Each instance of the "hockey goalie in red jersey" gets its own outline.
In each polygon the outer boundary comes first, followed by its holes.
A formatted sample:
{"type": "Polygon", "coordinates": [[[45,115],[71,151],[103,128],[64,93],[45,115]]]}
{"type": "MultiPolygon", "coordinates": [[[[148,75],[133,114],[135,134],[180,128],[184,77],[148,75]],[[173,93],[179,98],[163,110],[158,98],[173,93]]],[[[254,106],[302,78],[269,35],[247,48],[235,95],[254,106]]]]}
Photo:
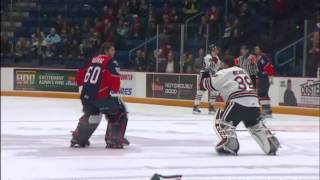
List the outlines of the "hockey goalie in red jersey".
{"type": "Polygon", "coordinates": [[[103,43],[100,49],[100,55],[94,57],[82,68],[77,71],[77,85],[82,87],[80,98],[83,106],[84,115],[79,120],[76,130],[73,132],[71,142],[71,147],[83,147],[90,146],[89,139],[100,123],[103,115],[104,115],[108,121],[108,125],[105,136],[106,146],[108,148],[123,148],[123,145],[127,145],[130,143],[124,137],[128,120],[127,115],[127,111],[123,101],[120,97],[116,97],[111,95],[112,92],[118,92],[120,88],[120,68],[118,62],[114,59],[115,49],[113,45],[108,43],[103,43]]]}

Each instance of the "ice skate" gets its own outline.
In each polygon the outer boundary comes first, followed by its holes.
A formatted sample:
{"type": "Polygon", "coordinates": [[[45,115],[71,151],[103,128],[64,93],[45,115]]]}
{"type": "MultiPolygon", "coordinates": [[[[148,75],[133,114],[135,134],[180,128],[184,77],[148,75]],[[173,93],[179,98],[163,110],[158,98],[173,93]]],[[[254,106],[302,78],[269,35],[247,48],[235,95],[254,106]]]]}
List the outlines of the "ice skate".
{"type": "Polygon", "coordinates": [[[77,139],[77,137],[73,136],[70,142],[70,147],[75,148],[79,147],[83,148],[89,146],[90,146],[90,143],[88,139],[87,141],[82,143],[78,141],[80,140],[77,139]]]}
{"type": "Polygon", "coordinates": [[[216,112],[216,110],[214,106],[213,105],[209,105],[208,112],[208,114],[215,114],[216,112]]]}
{"type": "Polygon", "coordinates": [[[194,106],[193,108],[193,112],[191,113],[196,114],[200,114],[201,113],[201,109],[200,111],[199,106],[194,106]]]}

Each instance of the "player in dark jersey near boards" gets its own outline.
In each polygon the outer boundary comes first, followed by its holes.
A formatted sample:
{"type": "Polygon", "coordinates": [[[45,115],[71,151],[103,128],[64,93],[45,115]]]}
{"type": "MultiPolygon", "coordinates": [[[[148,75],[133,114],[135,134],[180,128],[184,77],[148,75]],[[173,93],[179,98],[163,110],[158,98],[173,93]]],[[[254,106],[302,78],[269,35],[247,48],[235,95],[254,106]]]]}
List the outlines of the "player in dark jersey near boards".
{"type": "Polygon", "coordinates": [[[103,115],[104,115],[108,121],[108,126],[106,131],[105,140],[108,148],[123,148],[123,145],[130,144],[124,137],[128,120],[126,107],[120,97],[116,97],[111,95],[112,92],[118,92],[120,88],[120,68],[118,62],[114,59],[115,49],[113,45],[109,43],[103,43],[100,49],[100,55],[94,57],[86,64],[84,68],[79,69],[77,75],[77,85],[82,87],[80,98],[83,106],[84,115],[79,120],[76,130],[73,132],[71,142],[71,147],[84,147],[90,145],[89,139],[100,123],[103,115]]]}
{"type": "Polygon", "coordinates": [[[258,71],[258,80],[259,80],[257,88],[259,100],[262,107],[262,111],[261,115],[266,118],[268,118],[272,117],[272,112],[270,103],[269,90],[270,85],[273,83],[273,79],[274,71],[271,61],[268,56],[264,53],[262,51],[260,46],[255,46],[254,49],[256,55],[258,71]]]}

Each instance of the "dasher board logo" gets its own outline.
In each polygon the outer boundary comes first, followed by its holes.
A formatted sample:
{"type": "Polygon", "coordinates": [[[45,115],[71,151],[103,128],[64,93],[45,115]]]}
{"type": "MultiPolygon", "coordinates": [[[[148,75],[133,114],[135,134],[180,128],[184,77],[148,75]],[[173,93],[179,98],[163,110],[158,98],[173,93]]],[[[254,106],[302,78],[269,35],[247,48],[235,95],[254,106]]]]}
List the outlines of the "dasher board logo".
{"type": "Polygon", "coordinates": [[[39,70],[37,69],[33,70],[15,69],[14,72],[14,89],[17,90],[43,91],[47,91],[70,92],[78,92],[78,88],[76,84],[76,73],[75,71],[63,70],[39,70]]]}
{"type": "Polygon", "coordinates": [[[279,105],[290,106],[306,107],[315,108],[319,108],[320,106],[320,82],[318,79],[312,78],[282,78],[281,77],[279,91],[280,89],[279,98],[279,105]]]}
{"type": "Polygon", "coordinates": [[[15,73],[15,78],[14,89],[17,90],[35,90],[35,83],[36,75],[36,71],[24,70],[16,70],[15,73]]]}
{"type": "Polygon", "coordinates": [[[196,84],[197,80],[196,75],[188,75],[166,74],[147,74],[146,79],[147,77],[147,84],[146,82],[147,88],[147,97],[165,98],[174,99],[183,99],[190,100],[194,98],[196,91],[196,84]]]}
{"type": "Polygon", "coordinates": [[[301,91],[301,104],[313,106],[318,107],[320,107],[320,82],[318,79],[317,81],[311,80],[306,80],[308,81],[300,85],[301,91]]]}
{"type": "Polygon", "coordinates": [[[121,79],[120,83],[121,83],[119,92],[116,93],[112,92],[110,93],[117,96],[135,96],[136,88],[136,77],[134,73],[130,72],[120,72],[120,79],[121,79]]]}

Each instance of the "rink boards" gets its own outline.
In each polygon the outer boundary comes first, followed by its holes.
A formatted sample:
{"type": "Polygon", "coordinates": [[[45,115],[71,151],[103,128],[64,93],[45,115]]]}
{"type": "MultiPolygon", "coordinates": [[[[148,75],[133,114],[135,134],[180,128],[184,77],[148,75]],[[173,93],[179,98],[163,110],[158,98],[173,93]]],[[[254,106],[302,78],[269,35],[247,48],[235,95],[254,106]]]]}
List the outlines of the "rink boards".
{"type": "MultiPolygon", "coordinates": [[[[122,82],[120,95],[128,102],[154,104],[176,106],[183,106],[190,107],[193,105],[192,101],[195,94],[197,83],[197,75],[193,74],[163,74],[139,72],[121,72],[121,78],[122,82]]],[[[1,96],[20,96],[43,97],[66,98],[79,98],[78,89],[75,84],[75,70],[55,69],[48,69],[10,68],[1,68],[1,96]]],[[[320,116],[319,108],[320,104],[320,82],[315,78],[302,78],[274,77],[273,83],[270,87],[269,95],[271,98],[272,110],[276,113],[315,116],[320,116]],[[284,98],[289,79],[292,83],[292,91],[297,101],[299,107],[287,106],[284,98]]],[[[205,92],[202,102],[202,107],[207,107],[207,95],[205,92]]],[[[218,97],[217,107],[222,107],[224,105],[218,97]]]]}

